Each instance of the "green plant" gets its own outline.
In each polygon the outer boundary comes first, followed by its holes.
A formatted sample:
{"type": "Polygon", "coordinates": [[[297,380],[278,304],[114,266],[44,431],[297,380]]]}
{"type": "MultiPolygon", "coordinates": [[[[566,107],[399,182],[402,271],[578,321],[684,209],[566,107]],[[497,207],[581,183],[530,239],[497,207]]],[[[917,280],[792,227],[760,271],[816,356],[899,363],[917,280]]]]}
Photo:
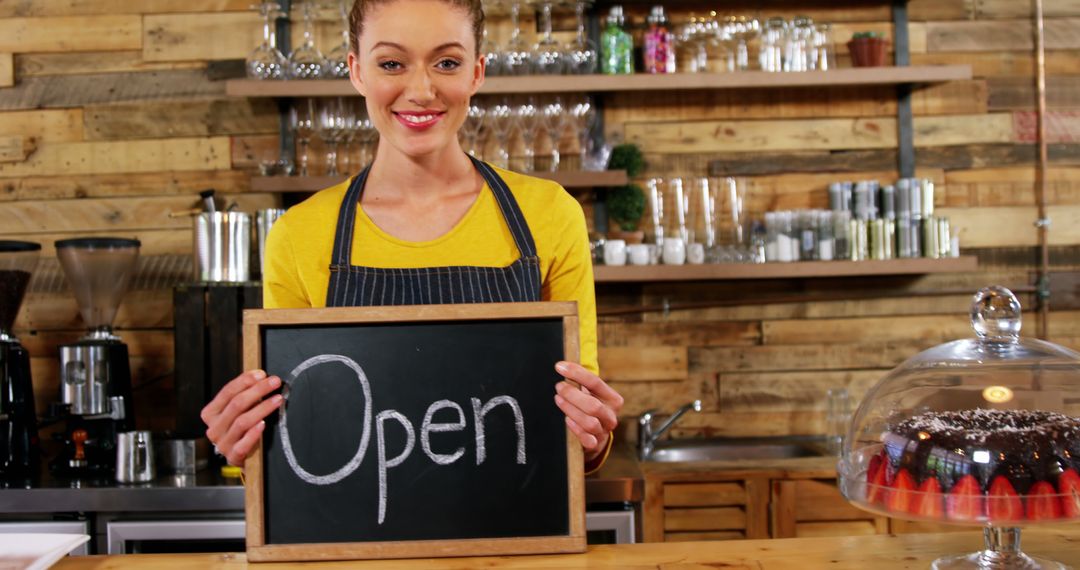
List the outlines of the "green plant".
{"type": "Polygon", "coordinates": [[[861,31],[859,32],[855,32],[852,37],[853,40],[862,39],[879,38],[883,37],[881,33],[876,31],[861,31]]]}
{"type": "Polygon", "coordinates": [[[644,213],[646,200],[643,189],[634,183],[623,186],[611,188],[607,191],[606,204],[608,215],[611,220],[618,224],[622,231],[631,232],[637,230],[641,218],[644,213]]]}
{"type": "Polygon", "coordinates": [[[607,169],[612,170],[622,169],[626,170],[629,177],[634,178],[644,171],[646,164],[641,150],[636,144],[630,143],[625,143],[615,146],[612,150],[608,162],[607,169]]]}

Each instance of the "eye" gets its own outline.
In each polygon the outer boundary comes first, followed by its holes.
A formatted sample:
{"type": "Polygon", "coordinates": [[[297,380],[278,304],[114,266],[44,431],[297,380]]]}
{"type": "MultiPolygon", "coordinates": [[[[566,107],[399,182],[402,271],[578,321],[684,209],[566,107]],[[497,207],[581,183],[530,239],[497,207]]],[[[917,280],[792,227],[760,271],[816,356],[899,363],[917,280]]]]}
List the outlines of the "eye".
{"type": "Polygon", "coordinates": [[[461,62],[457,60],[448,58],[439,61],[436,65],[440,70],[447,71],[451,71],[456,69],[461,66],[461,62]]]}
{"type": "Polygon", "coordinates": [[[387,71],[397,71],[403,68],[400,62],[393,60],[386,60],[378,64],[379,67],[387,71]]]}

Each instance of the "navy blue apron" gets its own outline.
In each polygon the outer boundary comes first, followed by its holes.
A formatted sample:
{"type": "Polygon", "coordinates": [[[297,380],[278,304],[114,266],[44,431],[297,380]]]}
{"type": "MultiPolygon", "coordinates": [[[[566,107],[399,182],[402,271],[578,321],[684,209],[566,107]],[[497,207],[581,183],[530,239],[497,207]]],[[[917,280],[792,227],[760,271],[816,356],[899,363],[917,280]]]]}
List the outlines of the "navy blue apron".
{"type": "Polygon", "coordinates": [[[365,168],[350,184],[339,211],[330,268],[330,277],[326,300],[326,307],[474,303],[497,302],[524,302],[541,300],[541,283],[539,263],[534,240],[518,205],[506,184],[489,165],[469,156],[493,193],[521,256],[508,267],[453,266],[418,268],[376,268],[351,265],[356,213],[370,167],[365,168]]]}

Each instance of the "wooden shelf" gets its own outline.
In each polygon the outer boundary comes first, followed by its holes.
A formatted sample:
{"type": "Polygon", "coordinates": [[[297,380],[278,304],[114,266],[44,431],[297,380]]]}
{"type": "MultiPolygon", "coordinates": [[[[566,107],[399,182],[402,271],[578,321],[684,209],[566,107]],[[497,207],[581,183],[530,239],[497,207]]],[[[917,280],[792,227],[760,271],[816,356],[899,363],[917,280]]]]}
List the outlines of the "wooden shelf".
{"type": "MultiPolygon", "coordinates": [[[[972,79],[972,67],[965,65],[915,66],[860,68],[846,68],[829,71],[778,73],[755,71],[717,74],[713,73],[641,74],[612,76],[606,75],[580,75],[501,77],[488,77],[480,90],[481,94],[544,93],[710,89],[779,88],[854,85],[882,85],[916,83],[931,83],[972,79]]],[[[229,96],[244,97],[284,97],[357,96],[356,92],[348,80],[272,81],[236,79],[227,81],[226,92],[229,96]]]]}
{"type": "Polygon", "coordinates": [[[594,266],[594,278],[597,283],[723,280],[778,279],[903,275],[913,275],[935,273],[969,272],[977,269],[977,258],[973,256],[962,256],[958,258],[932,259],[899,259],[884,261],[820,261],[754,264],[715,264],[668,266],[664,265],[646,266],[594,266]]]}
{"type": "MultiPolygon", "coordinates": [[[[251,190],[257,192],[281,193],[286,192],[315,192],[335,185],[345,180],[344,176],[331,177],[323,176],[296,177],[282,176],[258,176],[251,179],[251,190]]],[[[605,171],[593,171],[541,172],[532,173],[529,175],[536,177],[554,181],[566,188],[584,188],[614,186],[620,186],[628,183],[628,177],[625,170],[609,170],[605,171]]]]}

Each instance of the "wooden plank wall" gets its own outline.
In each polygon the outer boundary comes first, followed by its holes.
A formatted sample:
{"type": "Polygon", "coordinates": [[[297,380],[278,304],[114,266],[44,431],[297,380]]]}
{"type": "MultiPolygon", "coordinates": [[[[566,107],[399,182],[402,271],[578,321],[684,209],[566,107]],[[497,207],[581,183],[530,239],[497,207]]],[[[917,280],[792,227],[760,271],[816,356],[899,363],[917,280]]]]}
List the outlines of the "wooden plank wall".
{"type": "MultiPolygon", "coordinates": [[[[630,306],[668,308],[636,315],[604,316],[599,329],[604,373],[627,397],[626,419],[650,407],[670,409],[692,398],[703,398],[706,410],[683,420],[680,434],[739,435],[813,433],[821,430],[825,389],[847,385],[857,397],[885,371],[922,348],[967,333],[965,314],[970,293],[986,283],[1028,286],[1034,261],[1033,135],[1034,61],[1027,0],[910,0],[912,59],[914,64],[971,64],[975,79],[919,88],[914,93],[919,173],[938,182],[937,205],[955,220],[965,249],[982,257],[979,273],[896,279],[608,286],[599,288],[602,311],[630,306]]],[[[131,347],[141,425],[155,429],[171,427],[171,284],[190,274],[190,221],[166,213],[195,205],[197,191],[213,187],[248,211],[281,203],[279,197],[251,192],[248,176],[273,142],[278,123],[274,102],[225,98],[223,82],[210,79],[210,63],[243,58],[258,41],[259,21],[246,0],[157,0],[141,2],[43,0],[0,4],[0,239],[33,239],[46,243],[41,270],[15,326],[32,353],[39,408],[57,397],[56,344],[77,338],[82,323],[54,259],[51,241],[75,235],[117,235],[142,239],[144,256],[137,286],[122,305],[116,324],[131,347]]],[[[710,162],[750,179],[749,210],[825,206],[827,182],[838,179],[895,179],[895,91],[889,87],[606,95],[603,102],[607,133],[642,145],[651,164],[646,175],[703,176],[710,162]]],[[[1054,269],[1071,270],[1080,265],[1080,224],[1070,223],[1080,213],[1080,100],[1080,5],[1071,0],[1046,0],[1051,154],[1048,196],[1053,209],[1054,269]]],[[[755,7],[759,16],[806,14],[833,23],[841,65],[848,62],[844,40],[855,30],[891,31],[888,2],[814,3],[813,7],[772,0],[755,7]]],[[[1074,307],[1063,306],[1050,320],[1053,338],[1076,346],[1080,335],[1074,307]]],[[[492,15],[489,35],[500,44],[510,35],[505,15],[492,15]]],[[[337,40],[334,21],[319,24],[320,45],[328,50],[337,40]]],[[[725,0],[701,7],[724,13],[745,13],[744,4],[725,0]]],[[[646,6],[628,10],[640,28],[646,6]]],[[[568,39],[566,14],[559,17],[560,39],[568,39]]],[[[685,7],[670,10],[677,22],[691,15],[685,7]]]]}

